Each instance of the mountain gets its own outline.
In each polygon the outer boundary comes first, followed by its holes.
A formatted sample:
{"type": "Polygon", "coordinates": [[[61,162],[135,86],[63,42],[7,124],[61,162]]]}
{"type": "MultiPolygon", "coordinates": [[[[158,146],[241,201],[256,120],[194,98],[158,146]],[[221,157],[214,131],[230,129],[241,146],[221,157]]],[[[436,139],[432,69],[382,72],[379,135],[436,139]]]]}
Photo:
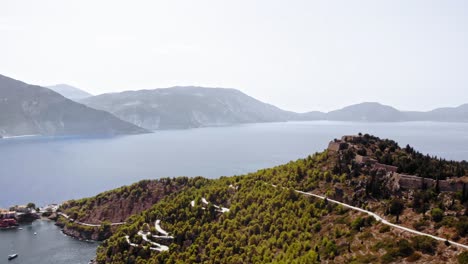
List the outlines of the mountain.
{"type": "Polygon", "coordinates": [[[369,122],[395,122],[418,121],[449,122],[468,122],[468,103],[457,107],[438,108],[431,111],[424,112],[420,111],[401,111],[393,107],[374,102],[365,102],[359,104],[351,105],[338,110],[331,111],[326,113],[315,111],[296,115],[295,120],[319,120],[342,121],[369,122]]]}
{"type": "Polygon", "coordinates": [[[0,135],[7,136],[30,135],[103,135],[146,133],[147,131],[130,123],[123,121],[108,113],[103,111],[96,110],[70,100],[55,92],[49,89],[38,86],[27,84],[2,75],[0,75],[0,135]]]}
{"type": "Polygon", "coordinates": [[[84,99],[80,101],[90,107],[110,112],[123,120],[127,121],[150,130],[192,128],[210,126],[219,126],[246,123],[273,122],[291,120],[297,114],[283,110],[255,99],[235,89],[213,88],[195,87],[189,86],[150,90],[130,91],[100,95],[84,99]]]}
{"type": "Polygon", "coordinates": [[[93,95],[87,92],[72,86],[65,84],[56,84],[58,85],[46,86],[46,87],[60,94],[69,99],[77,101],[78,100],[93,96],[93,95]]]}
{"type": "Polygon", "coordinates": [[[468,104],[463,104],[463,105],[456,107],[438,108],[434,110],[424,113],[424,117],[428,120],[434,121],[449,122],[468,122],[468,104]]]}
{"type": "Polygon", "coordinates": [[[425,155],[408,146],[401,148],[397,142],[365,134],[345,137],[330,142],[327,150],[286,164],[240,176],[222,177],[217,179],[181,178],[146,181],[104,193],[95,197],[66,202],[59,210],[81,222],[59,219],[67,228],[111,236],[99,246],[95,263],[411,263],[466,263],[468,238],[468,178],[460,176],[468,174],[468,162],[449,161],[425,155]],[[112,221],[119,221],[119,227],[112,229],[112,221]],[[133,215],[128,216],[133,206],[138,206],[133,215]],[[92,227],[82,221],[89,221],[98,225],[92,227]],[[128,218],[122,223],[121,212],[128,218]],[[430,236],[439,236],[436,241],[430,236]],[[145,188],[151,185],[158,188],[145,188]]]}
{"type": "Polygon", "coordinates": [[[392,107],[373,102],[367,102],[363,103],[349,106],[342,109],[329,112],[326,115],[327,120],[350,121],[356,121],[379,122],[391,122],[404,121],[404,114],[398,110],[392,107]]]}

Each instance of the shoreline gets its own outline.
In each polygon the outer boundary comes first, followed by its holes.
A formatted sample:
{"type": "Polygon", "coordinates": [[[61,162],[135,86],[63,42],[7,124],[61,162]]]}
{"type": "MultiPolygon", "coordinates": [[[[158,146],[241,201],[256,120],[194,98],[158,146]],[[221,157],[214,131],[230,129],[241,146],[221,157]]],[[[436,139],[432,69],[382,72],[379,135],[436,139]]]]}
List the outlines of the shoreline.
{"type": "Polygon", "coordinates": [[[29,134],[31,135],[26,135],[10,136],[0,136],[0,139],[8,139],[23,138],[29,137],[42,136],[39,134],[29,134]]]}

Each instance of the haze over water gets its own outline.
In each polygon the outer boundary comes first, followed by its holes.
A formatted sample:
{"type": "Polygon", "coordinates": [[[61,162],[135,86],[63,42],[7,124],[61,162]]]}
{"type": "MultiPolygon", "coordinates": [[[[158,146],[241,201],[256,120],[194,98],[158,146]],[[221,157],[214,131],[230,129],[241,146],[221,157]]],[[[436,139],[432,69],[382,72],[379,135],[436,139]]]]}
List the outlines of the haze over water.
{"type": "Polygon", "coordinates": [[[409,122],[405,123],[362,123],[318,121],[254,124],[224,127],[166,131],[158,131],[152,134],[106,138],[52,138],[44,137],[9,139],[0,140],[0,176],[7,181],[0,195],[0,208],[32,201],[39,205],[95,195],[100,192],[141,180],[180,176],[202,176],[213,178],[221,176],[238,175],[277,165],[309,155],[326,148],[329,141],[346,134],[369,133],[380,137],[394,139],[402,146],[409,144],[421,152],[449,159],[468,160],[468,124],[452,123],[409,122]]]}

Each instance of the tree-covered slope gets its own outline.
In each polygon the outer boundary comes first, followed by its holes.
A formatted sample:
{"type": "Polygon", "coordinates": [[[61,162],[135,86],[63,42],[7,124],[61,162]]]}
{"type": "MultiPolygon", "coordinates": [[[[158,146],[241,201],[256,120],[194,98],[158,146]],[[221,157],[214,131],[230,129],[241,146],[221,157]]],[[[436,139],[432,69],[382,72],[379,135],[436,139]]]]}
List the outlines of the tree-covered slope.
{"type": "MultiPolygon", "coordinates": [[[[435,188],[423,189],[392,189],[386,180],[391,174],[356,162],[356,156],[365,150],[369,158],[377,159],[376,152],[388,153],[392,156],[418,159],[415,152],[400,148],[395,142],[365,135],[361,143],[349,143],[349,148],[337,152],[327,151],[277,167],[242,176],[226,177],[214,180],[198,179],[196,184],[161,200],[149,209],[133,216],[98,248],[97,263],[326,263],[397,263],[402,261],[422,263],[457,263],[457,256],[461,259],[465,256],[462,249],[449,243],[438,242],[426,236],[418,236],[388,226],[367,215],[327,201],[300,194],[293,190],[301,190],[321,195],[372,211],[393,223],[468,245],[468,226],[466,194],[459,192],[438,192],[435,188]],[[156,220],[173,238],[162,238],[155,225],[156,220]],[[229,208],[229,211],[222,212],[214,205],[229,208]],[[161,248],[155,247],[154,243],[160,244],[161,248]],[[168,250],[157,251],[166,246],[168,250]]],[[[446,166],[463,166],[462,163],[450,162],[446,166]]]]}
{"type": "Polygon", "coordinates": [[[67,201],[60,206],[60,213],[70,217],[68,219],[62,215],[57,215],[57,224],[64,227],[63,232],[79,239],[98,240],[103,240],[109,237],[119,226],[114,223],[121,223],[125,222],[127,218],[150,208],[156,203],[167,196],[176,193],[197,183],[199,178],[178,177],[173,179],[169,178],[164,178],[157,180],[144,180],[128,186],[124,186],[116,189],[99,194],[93,197],[67,201]],[[78,224],[84,223],[89,225],[78,224]]]}

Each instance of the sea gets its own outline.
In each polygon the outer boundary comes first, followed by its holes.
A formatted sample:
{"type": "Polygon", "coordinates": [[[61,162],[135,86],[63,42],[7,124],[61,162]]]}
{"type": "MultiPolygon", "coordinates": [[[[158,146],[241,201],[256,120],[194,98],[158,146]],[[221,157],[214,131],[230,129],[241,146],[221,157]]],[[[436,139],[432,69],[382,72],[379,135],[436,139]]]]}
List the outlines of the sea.
{"type": "MultiPolygon", "coordinates": [[[[44,137],[38,136],[0,139],[0,208],[6,208],[12,205],[34,202],[38,206],[91,196],[123,185],[127,185],[143,179],[157,179],[163,177],[192,176],[203,176],[209,178],[216,178],[221,176],[240,175],[302,158],[325,149],[330,141],[343,135],[353,135],[361,132],[395,140],[403,147],[409,144],[417,150],[430,155],[459,161],[468,159],[468,123],[403,122],[399,123],[368,123],[320,121],[248,124],[222,127],[212,127],[182,130],[168,130],[139,135],[107,137],[44,137]]],[[[56,226],[46,221],[37,221],[21,230],[0,231],[0,264],[13,251],[21,255],[10,263],[87,263],[94,255],[97,244],[79,241],[64,236],[56,226]],[[31,231],[37,232],[37,236],[31,235],[31,231]]]]}

